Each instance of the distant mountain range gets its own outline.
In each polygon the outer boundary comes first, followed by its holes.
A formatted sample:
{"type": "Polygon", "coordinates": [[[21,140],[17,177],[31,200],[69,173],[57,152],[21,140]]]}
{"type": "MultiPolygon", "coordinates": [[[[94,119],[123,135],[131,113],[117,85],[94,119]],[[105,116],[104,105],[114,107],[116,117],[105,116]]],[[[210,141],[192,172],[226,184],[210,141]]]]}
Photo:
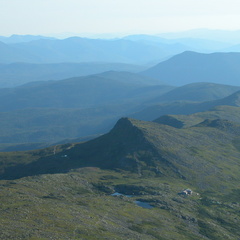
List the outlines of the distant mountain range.
{"type": "Polygon", "coordinates": [[[205,54],[193,52],[184,52],[169,59],[143,72],[147,76],[153,77],[165,82],[170,85],[183,85],[195,82],[208,82],[233,85],[239,86],[240,84],[239,80],[240,72],[240,53],[219,53],[205,54]]]}
{"type": "Polygon", "coordinates": [[[0,63],[5,63],[22,62],[34,62],[36,58],[35,56],[30,53],[25,51],[25,50],[18,49],[11,46],[2,42],[0,42],[0,63]]]}
{"type": "Polygon", "coordinates": [[[11,64],[0,64],[0,88],[14,87],[30,82],[38,81],[59,80],[65,79],[67,78],[85,76],[100,73],[108,71],[116,71],[139,72],[147,68],[142,66],[137,65],[133,65],[121,63],[70,63],[48,64],[42,64],[20,63],[13,63],[11,64]]]}
{"type": "Polygon", "coordinates": [[[212,83],[203,82],[200,82],[196,83],[192,83],[185,85],[181,87],[174,88],[174,89],[162,95],[155,99],[152,99],[152,102],[158,103],[163,102],[186,101],[197,102],[214,100],[226,97],[240,90],[240,86],[235,86],[227,85],[212,83]]]}
{"type": "Polygon", "coordinates": [[[105,40],[101,39],[91,39],[75,37],[61,40],[55,39],[40,39],[28,42],[20,42],[12,44],[6,44],[1,41],[0,48],[1,55],[0,59],[0,63],[26,62],[31,63],[51,63],[74,62],[102,62],[140,64],[145,64],[152,61],[159,61],[163,58],[169,56],[185,51],[186,47],[176,47],[172,44],[161,44],[155,45],[122,39],[105,40]]]}
{"type": "Polygon", "coordinates": [[[146,100],[154,96],[157,96],[173,88],[173,87],[166,86],[159,81],[160,87],[155,87],[156,83],[156,80],[151,78],[132,73],[124,72],[117,72],[111,71],[105,73],[56,81],[46,81],[31,83],[14,88],[0,89],[0,101],[6,103],[0,107],[0,111],[8,111],[27,108],[85,108],[101,106],[105,105],[124,104],[130,99],[136,102],[146,100]]]}
{"type": "Polygon", "coordinates": [[[9,37],[1,36],[0,37],[0,41],[5,43],[8,44],[18,43],[25,42],[29,42],[42,39],[47,39],[52,40],[57,38],[55,38],[49,37],[37,35],[38,36],[34,35],[20,35],[14,34],[10,36],[9,37]]]}
{"type": "MultiPolygon", "coordinates": [[[[151,67],[121,63],[98,63],[94,62],[84,63],[68,63],[42,64],[20,63],[4,64],[0,64],[0,87],[12,87],[35,81],[60,80],[66,78],[83,76],[100,73],[107,71],[115,71],[138,72],[143,75],[150,77],[156,80],[155,83],[161,82],[166,84],[179,86],[192,83],[201,82],[205,82],[240,86],[238,75],[240,74],[239,66],[240,58],[240,53],[219,53],[205,54],[194,52],[185,52],[162,61],[156,65],[151,67]]],[[[6,45],[8,49],[10,47],[6,45]]]]}
{"type": "MultiPolygon", "coordinates": [[[[11,144],[28,144],[32,146],[43,146],[68,139],[87,137],[89,135],[102,134],[109,130],[120,117],[127,116],[142,120],[153,120],[165,114],[189,114],[208,110],[213,107],[223,105],[238,106],[237,94],[233,94],[240,90],[238,77],[240,73],[240,53],[218,53],[206,54],[187,51],[171,57],[170,56],[190,48],[200,48],[209,51],[215,47],[226,47],[229,43],[197,39],[164,39],[157,36],[139,35],[133,35],[120,39],[103,40],[74,37],[62,40],[37,36],[13,36],[7,39],[16,43],[1,43],[2,59],[6,56],[9,60],[30,62],[31,63],[22,63],[0,64],[0,101],[5,104],[0,105],[1,118],[0,137],[1,149],[12,149],[11,144]],[[148,68],[144,66],[122,63],[117,62],[137,63],[158,61],[159,63],[153,67],[148,68]],[[64,63],[48,63],[40,64],[40,62],[54,62],[66,60],[64,63]],[[113,63],[103,63],[107,60],[113,63]],[[81,63],[84,59],[89,62],[81,63]],[[70,61],[81,62],[74,63],[70,61]],[[164,56],[167,60],[163,60],[164,56]]],[[[28,145],[23,146],[26,150],[28,145]]]]}
{"type": "Polygon", "coordinates": [[[44,146],[68,139],[84,137],[91,135],[102,134],[108,131],[121,116],[128,116],[144,120],[153,120],[165,114],[188,114],[207,110],[215,106],[224,105],[238,106],[237,101],[239,93],[239,87],[225,85],[206,83],[196,83],[177,88],[169,86],[163,85],[159,82],[157,86],[155,80],[135,73],[119,72],[110,71],[105,73],[82,77],[56,81],[30,83],[19,87],[4,89],[0,89],[0,101],[6,103],[1,106],[0,135],[1,150],[5,149],[14,150],[11,146],[16,145],[16,149],[30,149],[44,146]],[[208,100],[208,102],[201,102],[204,100],[208,100]]]}
{"type": "Polygon", "coordinates": [[[104,73],[88,76],[55,81],[46,81],[29,83],[25,85],[13,88],[4,88],[0,89],[0,101],[5,103],[0,109],[1,121],[0,131],[1,135],[0,142],[5,150],[6,145],[4,143],[30,143],[31,147],[33,143],[42,143],[38,146],[61,141],[67,138],[75,138],[104,133],[112,127],[118,118],[131,112],[142,109],[141,103],[145,102],[164,93],[173,89],[174,87],[164,85],[159,82],[156,86],[156,80],[134,73],[109,71],[104,73]]]}
{"type": "Polygon", "coordinates": [[[146,43],[154,45],[165,44],[170,44],[175,48],[183,49],[205,53],[216,51],[224,51],[228,48],[233,46],[234,44],[223,41],[217,40],[213,40],[205,38],[184,37],[180,38],[181,37],[171,38],[166,38],[158,36],[149,35],[145,35],[141,34],[143,35],[130,35],[124,38],[125,39],[138,42],[146,43]]]}
{"type": "Polygon", "coordinates": [[[76,37],[72,37],[64,39],[59,39],[41,36],[22,35],[14,35],[10,37],[0,37],[0,50],[1,54],[0,59],[0,63],[13,63],[17,62],[34,63],[60,63],[67,62],[71,63],[94,62],[129,63],[127,64],[150,64],[154,62],[159,62],[174,55],[187,51],[195,51],[204,53],[219,52],[225,52],[232,48],[239,49],[233,45],[235,45],[239,42],[233,43],[229,42],[212,40],[203,38],[194,38],[188,37],[172,39],[149,35],[132,35],[117,39],[95,39],[76,37]]]}

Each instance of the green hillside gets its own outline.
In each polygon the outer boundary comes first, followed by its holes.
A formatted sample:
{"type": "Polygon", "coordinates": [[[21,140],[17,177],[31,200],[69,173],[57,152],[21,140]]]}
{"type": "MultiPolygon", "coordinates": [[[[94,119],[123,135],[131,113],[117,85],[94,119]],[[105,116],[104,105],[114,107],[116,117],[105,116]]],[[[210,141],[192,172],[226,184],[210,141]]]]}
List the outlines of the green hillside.
{"type": "MultiPolygon", "coordinates": [[[[59,145],[40,150],[24,152],[0,153],[1,218],[0,222],[1,232],[0,238],[7,239],[110,239],[238,239],[240,235],[238,224],[240,220],[239,196],[240,166],[239,162],[240,152],[240,124],[233,121],[225,120],[221,110],[228,116],[229,110],[234,111],[234,107],[220,107],[216,110],[216,119],[205,119],[194,126],[181,129],[153,122],[147,122],[126,118],[120,119],[112,130],[107,134],[85,143],[59,145]],[[183,190],[191,187],[193,194],[187,196],[180,194],[183,190]],[[117,192],[123,194],[118,196],[110,195],[117,192]]],[[[212,113],[200,113],[195,117],[199,119],[212,113]]]]}

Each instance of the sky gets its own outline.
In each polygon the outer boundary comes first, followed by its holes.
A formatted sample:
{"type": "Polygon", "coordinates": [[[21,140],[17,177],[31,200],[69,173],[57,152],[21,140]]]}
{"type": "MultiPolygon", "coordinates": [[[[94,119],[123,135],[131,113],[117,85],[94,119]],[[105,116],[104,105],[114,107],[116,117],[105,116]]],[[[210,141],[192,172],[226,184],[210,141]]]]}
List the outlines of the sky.
{"type": "Polygon", "coordinates": [[[155,34],[159,33],[181,31],[200,28],[214,29],[235,30],[240,29],[240,0],[203,0],[199,1],[193,0],[0,0],[0,36],[9,36],[13,34],[52,35],[61,33],[68,34],[72,33],[81,35],[102,34],[108,33],[118,35],[143,33],[144,34],[155,34]]]}

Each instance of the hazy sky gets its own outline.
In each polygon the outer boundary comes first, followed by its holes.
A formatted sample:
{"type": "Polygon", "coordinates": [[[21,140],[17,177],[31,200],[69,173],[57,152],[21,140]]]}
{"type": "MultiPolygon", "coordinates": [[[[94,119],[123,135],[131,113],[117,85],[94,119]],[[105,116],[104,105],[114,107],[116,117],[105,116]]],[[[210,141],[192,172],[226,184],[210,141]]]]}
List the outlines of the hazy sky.
{"type": "Polygon", "coordinates": [[[199,1],[193,0],[0,0],[0,35],[23,34],[43,34],[47,35],[57,33],[67,32],[80,33],[156,33],[185,30],[197,28],[224,29],[240,29],[240,0],[203,0],[199,1]]]}

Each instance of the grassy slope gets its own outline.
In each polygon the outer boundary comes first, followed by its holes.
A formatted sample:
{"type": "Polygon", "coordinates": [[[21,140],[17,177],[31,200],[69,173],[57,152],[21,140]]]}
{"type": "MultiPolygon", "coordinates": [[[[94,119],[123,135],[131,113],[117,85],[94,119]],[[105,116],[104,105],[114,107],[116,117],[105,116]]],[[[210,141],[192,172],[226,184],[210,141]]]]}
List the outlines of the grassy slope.
{"type": "Polygon", "coordinates": [[[122,239],[238,239],[240,235],[238,224],[240,220],[239,189],[240,125],[224,120],[209,120],[196,126],[183,129],[179,129],[155,123],[141,121],[130,119],[121,119],[110,133],[87,143],[57,146],[53,155],[54,147],[43,150],[38,150],[27,152],[1,153],[1,178],[15,178],[32,175],[28,177],[12,180],[1,180],[1,218],[0,222],[2,239],[15,239],[19,238],[28,239],[97,239],[122,239]],[[136,200],[150,203],[155,208],[149,209],[141,208],[133,202],[136,200]],[[185,188],[190,188],[194,191],[193,195],[186,198],[177,194],[185,188]],[[133,195],[131,198],[110,196],[115,191],[133,195]],[[45,175],[35,175],[40,173],[45,175]]]}
{"type": "MultiPolygon", "coordinates": [[[[0,235],[1,239],[119,239],[225,239],[237,239],[240,235],[238,223],[240,219],[239,212],[239,205],[231,199],[224,199],[207,193],[199,195],[195,192],[192,196],[185,198],[176,194],[191,184],[182,180],[175,181],[167,178],[145,178],[125,172],[104,171],[96,168],[84,168],[65,174],[45,175],[30,177],[12,181],[1,181],[1,189],[0,193],[1,199],[1,215],[0,226],[2,230],[0,235]],[[130,188],[135,193],[132,198],[111,196],[112,189],[124,185],[130,188]],[[135,200],[146,201],[155,207],[151,209],[141,208],[134,203],[135,200]]],[[[240,195],[236,192],[235,199],[240,195]]]]}

